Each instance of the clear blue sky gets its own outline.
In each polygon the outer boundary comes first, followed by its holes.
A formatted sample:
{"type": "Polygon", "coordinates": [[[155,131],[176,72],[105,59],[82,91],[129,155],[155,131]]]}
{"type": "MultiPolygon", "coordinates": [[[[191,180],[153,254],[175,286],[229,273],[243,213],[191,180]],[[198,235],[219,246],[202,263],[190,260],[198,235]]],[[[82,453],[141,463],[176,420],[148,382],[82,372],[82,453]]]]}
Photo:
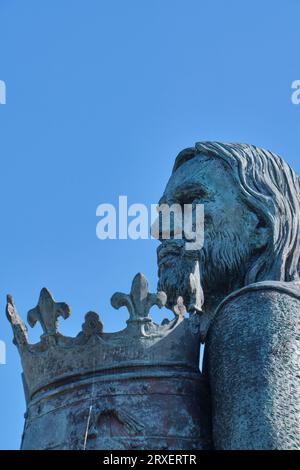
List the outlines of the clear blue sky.
{"type": "MultiPolygon", "coordinates": [[[[0,214],[1,228],[0,251],[0,337],[7,345],[7,365],[0,365],[0,449],[19,448],[25,407],[20,376],[21,370],[17,349],[11,344],[12,334],[4,313],[6,292],[13,293],[20,313],[26,318],[27,311],[36,304],[40,288],[46,285],[58,299],[70,303],[73,309],[72,317],[61,325],[62,332],[71,335],[78,334],[86,311],[94,309],[101,314],[107,331],[123,327],[126,316],[125,311],[114,311],[108,301],[115,290],[128,291],[133,276],[140,270],[148,276],[152,290],[156,288],[156,241],[101,241],[96,238],[96,206],[103,202],[116,203],[119,195],[128,195],[129,203],[154,203],[159,199],[178,151],[200,140],[236,141],[252,143],[280,153],[300,174],[300,106],[291,104],[291,83],[299,78],[300,0],[248,0],[81,0],[0,0],[0,80],[5,80],[7,87],[7,105],[0,105],[0,214]]],[[[30,331],[32,341],[36,340],[40,331],[38,327],[30,331]]]]}

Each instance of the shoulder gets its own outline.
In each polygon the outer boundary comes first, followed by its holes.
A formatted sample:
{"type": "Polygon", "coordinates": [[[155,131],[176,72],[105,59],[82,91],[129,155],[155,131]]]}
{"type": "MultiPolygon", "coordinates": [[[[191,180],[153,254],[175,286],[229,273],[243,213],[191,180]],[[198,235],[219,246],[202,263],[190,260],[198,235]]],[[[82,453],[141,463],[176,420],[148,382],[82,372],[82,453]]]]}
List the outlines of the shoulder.
{"type": "Polygon", "coordinates": [[[300,283],[289,283],[270,281],[265,281],[249,285],[230,294],[220,303],[209,326],[206,344],[209,350],[230,346],[236,351],[264,350],[265,345],[270,345],[277,338],[280,343],[285,344],[295,340],[295,335],[299,335],[300,289],[300,283]]]}
{"type": "Polygon", "coordinates": [[[206,350],[204,367],[207,371],[209,359],[217,357],[224,364],[224,350],[231,360],[227,360],[231,365],[239,360],[246,361],[250,365],[250,358],[256,363],[257,354],[268,356],[270,349],[285,347],[298,341],[299,334],[300,290],[300,283],[289,283],[270,281],[265,281],[249,285],[230,294],[220,303],[210,324],[206,340],[206,350]]]}
{"type": "Polygon", "coordinates": [[[247,296],[247,297],[251,294],[255,293],[257,298],[269,297],[271,298],[274,293],[286,295],[300,300],[300,281],[289,282],[273,281],[264,281],[251,284],[233,292],[226,297],[219,305],[217,308],[216,313],[223,308],[228,304],[247,296]]]}
{"type": "Polygon", "coordinates": [[[300,282],[290,282],[268,281],[254,283],[233,292],[224,299],[217,307],[212,323],[213,324],[220,321],[225,321],[225,317],[235,315],[242,317],[254,316],[259,315],[273,316],[276,312],[280,312],[280,316],[284,315],[289,312],[293,312],[298,315],[300,308],[300,282]]]}

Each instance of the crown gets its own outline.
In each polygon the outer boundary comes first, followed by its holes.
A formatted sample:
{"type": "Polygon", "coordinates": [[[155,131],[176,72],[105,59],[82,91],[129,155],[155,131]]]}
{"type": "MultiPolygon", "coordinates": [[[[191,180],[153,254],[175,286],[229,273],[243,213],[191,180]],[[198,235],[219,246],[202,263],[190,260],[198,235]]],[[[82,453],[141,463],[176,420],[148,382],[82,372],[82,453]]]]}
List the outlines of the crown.
{"type": "Polygon", "coordinates": [[[72,311],[65,302],[56,302],[48,289],[42,289],[37,306],[28,312],[28,323],[32,328],[38,321],[44,331],[37,344],[29,344],[27,327],[18,314],[12,297],[8,295],[6,312],[14,333],[14,342],[18,348],[23,368],[23,382],[27,406],[22,444],[22,449],[163,449],[210,448],[208,390],[206,380],[199,371],[200,321],[198,297],[195,279],[190,277],[191,311],[189,318],[181,296],[173,308],[174,320],[164,319],[161,324],[154,323],[149,313],[154,304],[161,308],[166,305],[167,297],[164,292],[150,293],[147,280],[142,274],[136,274],[129,294],[117,292],[111,297],[111,304],[115,309],[125,306],[129,313],[126,327],[121,331],[110,333],[103,332],[103,324],[96,312],[86,313],[82,329],[76,337],[66,337],[59,332],[58,321],[60,317],[67,319],[72,311]]]}
{"type": "Polygon", "coordinates": [[[47,288],[41,290],[37,306],[29,311],[27,318],[29,325],[33,328],[38,321],[44,331],[38,343],[30,344],[28,340],[28,329],[18,313],[13,298],[8,295],[6,312],[14,334],[14,344],[18,347],[23,368],[23,379],[26,396],[28,401],[37,393],[52,386],[74,382],[94,374],[127,373],[138,376],[148,368],[170,368],[187,372],[199,371],[199,314],[195,313],[186,318],[186,309],[180,296],[173,310],[175,316],[173,320],[164,319],[160,325],[153,321],[149,313],[154,304],[160,308],[166,305],[167,297],[165,292],[149,293],[147,280],[144,275],[139,273],[135,277],[129,294],[117,292],[111,297],[111,304],[116,310],[123,306],[128,309],[129,315],[126,328],[114,333],[104,333],[103,324],[98,314],[92,311],[87,313],[80,333],[74,338],[60,334],[58,321],[59,317],[66,319],[71,315],[71,308],[64,302],[56,302],[47,288]]]}

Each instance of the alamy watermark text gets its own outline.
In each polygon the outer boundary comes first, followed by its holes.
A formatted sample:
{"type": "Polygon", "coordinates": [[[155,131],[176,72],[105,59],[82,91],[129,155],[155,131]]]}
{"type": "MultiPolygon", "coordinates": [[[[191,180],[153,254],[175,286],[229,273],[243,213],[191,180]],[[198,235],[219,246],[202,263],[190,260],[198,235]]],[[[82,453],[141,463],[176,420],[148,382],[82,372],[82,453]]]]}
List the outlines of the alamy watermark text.
{"type": "Polygon", "coordinates": [[[171,204],[173,205],[163,204],[159,205],[155,204],[150,204],[150,214],[147,206],[136,203],[128,206],[127,196],[119,196],[119,204],[117,210],[113,204],[100,204],[96,210],[96,216],[100,217],[96,230],[97,237],[102,240],[109,239],[131,239],[135,240],[140,239],[185,239],[185,250],[198,250],[203,247],[204,239],[204,208],[203,204],[171,204]]]}
{"type": "Polygon", "coordinates": [[[293,92],[291,96],[291,100],[294,105],[299,105],[300,103],[300,80],[295,80],[294,82],[293,80],[292,86],[291,86],[294,91],[293,92]]]}

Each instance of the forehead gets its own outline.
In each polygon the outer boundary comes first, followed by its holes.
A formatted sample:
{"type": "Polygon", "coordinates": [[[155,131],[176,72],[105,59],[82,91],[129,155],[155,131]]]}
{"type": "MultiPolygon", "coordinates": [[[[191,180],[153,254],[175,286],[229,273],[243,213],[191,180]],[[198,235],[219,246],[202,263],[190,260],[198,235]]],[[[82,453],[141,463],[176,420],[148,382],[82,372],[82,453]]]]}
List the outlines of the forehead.
{"type": "Polygon", "coordinates": [[[217,187],[222,188],[228,187],[228,185],[232,186],[234,182],[229,166],[221,158],[199,154],[190,160],[182,164],[171,176],[165,190],[165,194],[170,193],[174,194],[174,193],[190,186],[201,185],[204,189],[211,190],[217,187]]]}

